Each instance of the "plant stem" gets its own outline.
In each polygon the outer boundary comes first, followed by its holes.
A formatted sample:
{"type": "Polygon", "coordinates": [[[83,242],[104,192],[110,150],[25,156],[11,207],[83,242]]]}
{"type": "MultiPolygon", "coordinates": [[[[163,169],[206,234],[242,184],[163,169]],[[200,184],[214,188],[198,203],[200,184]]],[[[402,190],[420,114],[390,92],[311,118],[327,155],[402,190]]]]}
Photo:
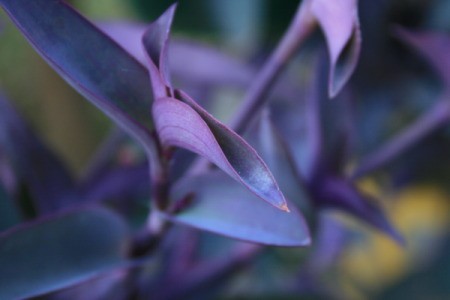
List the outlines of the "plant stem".
{"type": "Polygon", "coordinates": [[[247,92],[243,103],[232,122],[230,127],[234,129],[238,134],[242,134],[245,130],[247,126],[256,116],[261,109],[267,98],[267,94],[274,84],[278,76],[284,69],[291,58],[293,57],[300,46],[309,35],[315,26],[315,22],[307,11],[308,4],[304,5],[307,0],[300,3],[294,18],[279,44],[266,63],[251,84],[247,92]]]}
{"type": "Polygon", "coordinates": [[[388,163],[401,154],[416,144],[425,137],[436,130],[445,125],[450,121],[450,104],[449,100],[450,93],[446,93],[443,98],[436,103],[433,107],[412,124],[379,148],[362,159],[360,165],[353,173],[351,177],[353,180],[361,177],[372,171],[381,167],[388,163]]]}

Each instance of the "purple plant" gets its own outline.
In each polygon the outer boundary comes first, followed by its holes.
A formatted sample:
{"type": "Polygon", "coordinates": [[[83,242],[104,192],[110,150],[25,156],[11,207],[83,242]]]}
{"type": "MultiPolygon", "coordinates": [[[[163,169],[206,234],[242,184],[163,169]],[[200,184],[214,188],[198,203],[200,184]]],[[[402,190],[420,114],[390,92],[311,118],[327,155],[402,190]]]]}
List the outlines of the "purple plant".
{"type": "Polygon", "coordinates": [[[444,85],[442,96],[429,111],[378,149],[357,159],[356,166],[348,169],[358,155],[355,145],[358,131],[352,96],[361,92],[357,80],[349,83],[363,47],[356,0],[305,0],[301,2],[289,27],[276,48],[258,71],[216,50],[197,43],[170,39],[171,28],[177,5],[173,5],[150,25],[116,22],[92,23],[63,1],[43,0],[0,0],[0,4],[31,45],[58,74],[78,92],[103,112],[118,126],[92,161],[83,179],[76,179],[54,153],[37,137],[4,96],[0,95],[0,286],[0,299],[19,299],[44,295],[53,299],[175,299],[213,297],[222,290],[220,284],[261,255],[278,248],[266,246],[303,247],[298,251],[305,254],[287,294],[313,294],[319,297],[340,297],[322,279],[333,266],[350,235],[348,228],[324,212],[330,209],[343,211],[381,231],[401,245],[405,244],[403,237],[393,226],[378,203],[359,188],[356,180],[392,161],[448,122],[450,115],[448,100],[450,81],[449,38],[445,35],[417,33],[401,28],[395,30],[396,37],[416,49],[434,66],[444,85]],[[228,126],[208,112],[208,88],[219,83],[235,85],[247,90],[228,126]],[[321,28],[328,56],[315,48],[312,62],[300,62],[311,66],[301,85],[277,81],[302,47],[315,37],[315,28],[321,28]],[[143,155],[125,163],[117,158],[119,152],[135,142],[141,146],[143,155]],[[191,228],[227,237],[215,241],[218,245],[212,254],[202,252],[203,243],[210,243],[211,237],[191,228]],[[178,88],[173,78],[182,78],[185,88],[178,88]]]}

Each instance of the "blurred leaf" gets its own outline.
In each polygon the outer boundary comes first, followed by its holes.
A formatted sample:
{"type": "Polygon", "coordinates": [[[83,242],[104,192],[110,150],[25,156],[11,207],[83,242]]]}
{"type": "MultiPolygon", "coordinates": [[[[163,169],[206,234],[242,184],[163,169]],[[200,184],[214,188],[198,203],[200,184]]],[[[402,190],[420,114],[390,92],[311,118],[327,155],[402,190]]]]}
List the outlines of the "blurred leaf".
{"type": "Polygon", "coordinates": [[[189,178],[182,181],[174,188],[173,199],[181,199],[192,194],[192,203],[180,212],[173,215],[165,215],[171,220],[197,228],[234,238],[263,244],[283,246],[304,246],[309,245],[310,241],[309,231],[300,213],[293,207],[291,213],[286,213],[267,205],[245,189],[221,173],[215,172],[201,176],[189,178]]]}
{"type": "MultiPolygon", "coordinates": [[[[185,81],[200,84],[229,84],[242,85],[250,81],[253,75],[253,70],[241,62],[206,44],[184,38],[180,39],[174,39],[171,42],[168,52],[171,73],[175,76],[179,77],[185,81]]],[[[144,65],[147,61],[147,57],[142,46],[142,38],[147,28],[145,24],[122,21],[114,22],[98,22],[97,26],[108,35],[112,38],[144,65]]]]}
{"type": "Polygon", "coordinates": [[[347,180],[330,176],[326,177],[318,182],[315,188],[315,200],[318,205],[323,208],[336,208],[348,213],[368,223],[386,234],[401,245],[405,243],[404,239],[393,226],[379,206],[375,202],[374,200],[364,195],[359,191],[347,180]]]}
{"type": "Polygon", "coordinates": [[[146,163],[135,166],[113,168],[105,170],[93,178],[83,184],[82,189],[83,201],[89,202],[92,201],[101,201],[114,199],[127,200],[131,197],[142,196],[146,196],[150,194],[150,181],[147,161],[146,163]]]}
{"type": "Polygon", "coordinates": [[[40,214],[52,212],[72,204],[76,202],[75,197],[74,182],[64,165],[59,160],[34,134],[6,99],[0,94],[0,150],[4,152],[11,162],[15,171],[18,175],[26,184],[33,198],[34,204],[40,214]]]}
{"type": "Polygon", "coordinates": [[[149,143],[148,131],[152,128],[151,117],[149,113],[152,100],[147,70],[125,51],[100,31],[92,24],[63,2],[42,0],[31,1],[21,0],[1,0],[0,3],[25,36],[46,61],[70,84],[78,91],[131,134],[144,142],[149,143]]]}
{"type": "Polygon", "coordinates": [[[0,294],[1,299],[14,299],[31,297],[64,288],[84,281],[116,268],[122,267],[126,265],[125,257],[128,246],[126,226],[118,216],[106,210],[98,208],[89,208],[56,216],[20,226],[5,232],[0,235],[0,294]]]}
{"type": "Polygon", "coordinates": [[[426,59],[440,76],[447,89],[450,89],[450,57],[449,53],[450,45],[450,36],[449,34],[433,32],[413,32],[398,26],[395,32],[398,37],[404,42],[410,45],[426,59]]]}
{"type": "Polygon", "coordinates": [[[289,150],[287,145],[274,125],[271,120],[268,111],[264,111],[258,125],[258,132],[253,136],[258,139],[252,142],[255,148],[267,164],[279,184],[281,189],[286,196],[288,200],[294,203],[303,210],[309,210],[310,200],[305,189],[305,183],[301,175],[297,170],[295,162],[289,150]]]}
{"type": "Polygon", "coordinates": [[[313,0],[311,7],[312,12],[317,19],[324,33],[327,42],[329,54],[331,62],[330,64],[329,85],[328,89],[330,97],[335,97],[349,79],[355,68],[357,63],[361,47],[361,36],[358,17],[357,0],[340,0],[336,1],[318,0],[313,0]]]}
{"type": "Polygon", "coordinates": [[[4,188],[0,182],[0,232],[1,232],[19,223],[20,222],[20,218],[19,214],[17,210],[14,206],[14,204],[8,195],[6,190],[4,188]]]}

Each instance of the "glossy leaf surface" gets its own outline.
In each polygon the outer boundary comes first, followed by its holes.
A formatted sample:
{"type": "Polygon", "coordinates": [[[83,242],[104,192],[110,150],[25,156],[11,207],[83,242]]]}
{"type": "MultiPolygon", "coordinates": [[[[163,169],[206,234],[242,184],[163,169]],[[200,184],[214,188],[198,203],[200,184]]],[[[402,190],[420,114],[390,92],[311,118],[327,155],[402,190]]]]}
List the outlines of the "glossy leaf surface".
{"type": "Polygon", "coordinates": [[[7,157],[20,180],[24,182],[29,190],[38,213],[45,213],[52,212],[72,204],[76,202],[75,197],[74,183],[68,171],[52,151],[45,146],[35,135],[11,105],[4,97],[0,95],[0,151],[7,157]]]}
{"type": "Polygon", "coordinates": [[[294,207],[290,213],[285,213],[263,203],[254,195],[222,173],[215,172],[184,180],[176,186],[173,195],[173,199],[180,199],[188,194],[192,194],[192,203],[179,213],[167,217],[171,220],[197,228],[234,238],[263,244],[283,246],[304,246],[310,243],[309,233],[301,215],[294,207]]]}
{"type": "Polygon", "coordinates": [[[123,49],[114,42],[83,17],[62,1],[34,0],[1,0],[0,4],[38,52],[68,83],[132,135],[148,143],[147,131],[152,125],[150,110],[152,99],[151,90],[146,69],[123,49]]]}
{"type": "Polygon", "coordinates": [[[125,256],[127,249],[127,228],[121,219],[116,215],[106,210],[98,208],[91,208],[56,216],[36,222],[23,225],[4,232],[0,236],[0,299],[22,299],[61,289],[90,279],[102,273],[126,265],[125,256]]]}
{"type": "Polygon", "coordinates": [[[253,148],[248,145],[242,138],[222,124],[206,112],[191,99],[183,93],[182,97],[184,102],[171,98],[158,99],[154,105],[153,110],[156,126],[163,144],[185,148],[205,157],[215,164],[233,178],[240,182],[257,195],[280,209],[287,210],[285,199],[268,168],[253,148]]]}

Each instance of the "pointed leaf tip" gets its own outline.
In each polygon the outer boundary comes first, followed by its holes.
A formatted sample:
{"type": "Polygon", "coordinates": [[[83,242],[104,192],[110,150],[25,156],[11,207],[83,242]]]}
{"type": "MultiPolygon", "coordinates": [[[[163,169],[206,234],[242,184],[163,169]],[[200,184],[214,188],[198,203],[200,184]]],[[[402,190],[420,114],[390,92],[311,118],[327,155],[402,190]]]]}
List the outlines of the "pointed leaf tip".
{"type": "Polygon", "coordinates": [[[289,214],[274,208],[260,201],[257,196],[251,193],[242,186],[237,184],[222,172],[213,171],[199,176],[186,178],[177,183],[172,191],[171,199],[182,199],[187,193],[194,193],[195,197],[191,205],[174,215],[165,215],[169,220],[236,239],[269,245],[296,247],[309,245],[311,241],[308,227],[302,215],[294,206],[289,214]]]}
{"type": "Polygon", "coordinates": [[[164,84],[170,86],[170,78],[168,62],[168,46],[171,28],[177,5],[176,3],[168,8],[158,19],[149,25],[142,38],[142,41],[150,61],[150,73],[153,81],[160,76],[164,84]]]}
{"type": "Polygon", "coordinates": [[[318,21],[326,39],[330,60],[329,89],[329,95],[332,99],[337,95],[349,79],[355,68],[358,60],[361,46],[361,38],[357,7],[357,0],[336,0],[332,1],[324,0],[313,0],[311,4],[311,9],[312,13],[318,21]]]}
{"type": "Polygon", "coordinates": [[[280,209],[287,211],[287,205],[283,195],[268,168],[253,148],[249,145],[239,136],[202,109],[197,103],[181,91],[183,101],[172,98],[161,98],[153,104],[153,113],[158,133],[164,146],[175,146],[184,148],[205,157],[229,175],[261,198],[280,209]]]}

